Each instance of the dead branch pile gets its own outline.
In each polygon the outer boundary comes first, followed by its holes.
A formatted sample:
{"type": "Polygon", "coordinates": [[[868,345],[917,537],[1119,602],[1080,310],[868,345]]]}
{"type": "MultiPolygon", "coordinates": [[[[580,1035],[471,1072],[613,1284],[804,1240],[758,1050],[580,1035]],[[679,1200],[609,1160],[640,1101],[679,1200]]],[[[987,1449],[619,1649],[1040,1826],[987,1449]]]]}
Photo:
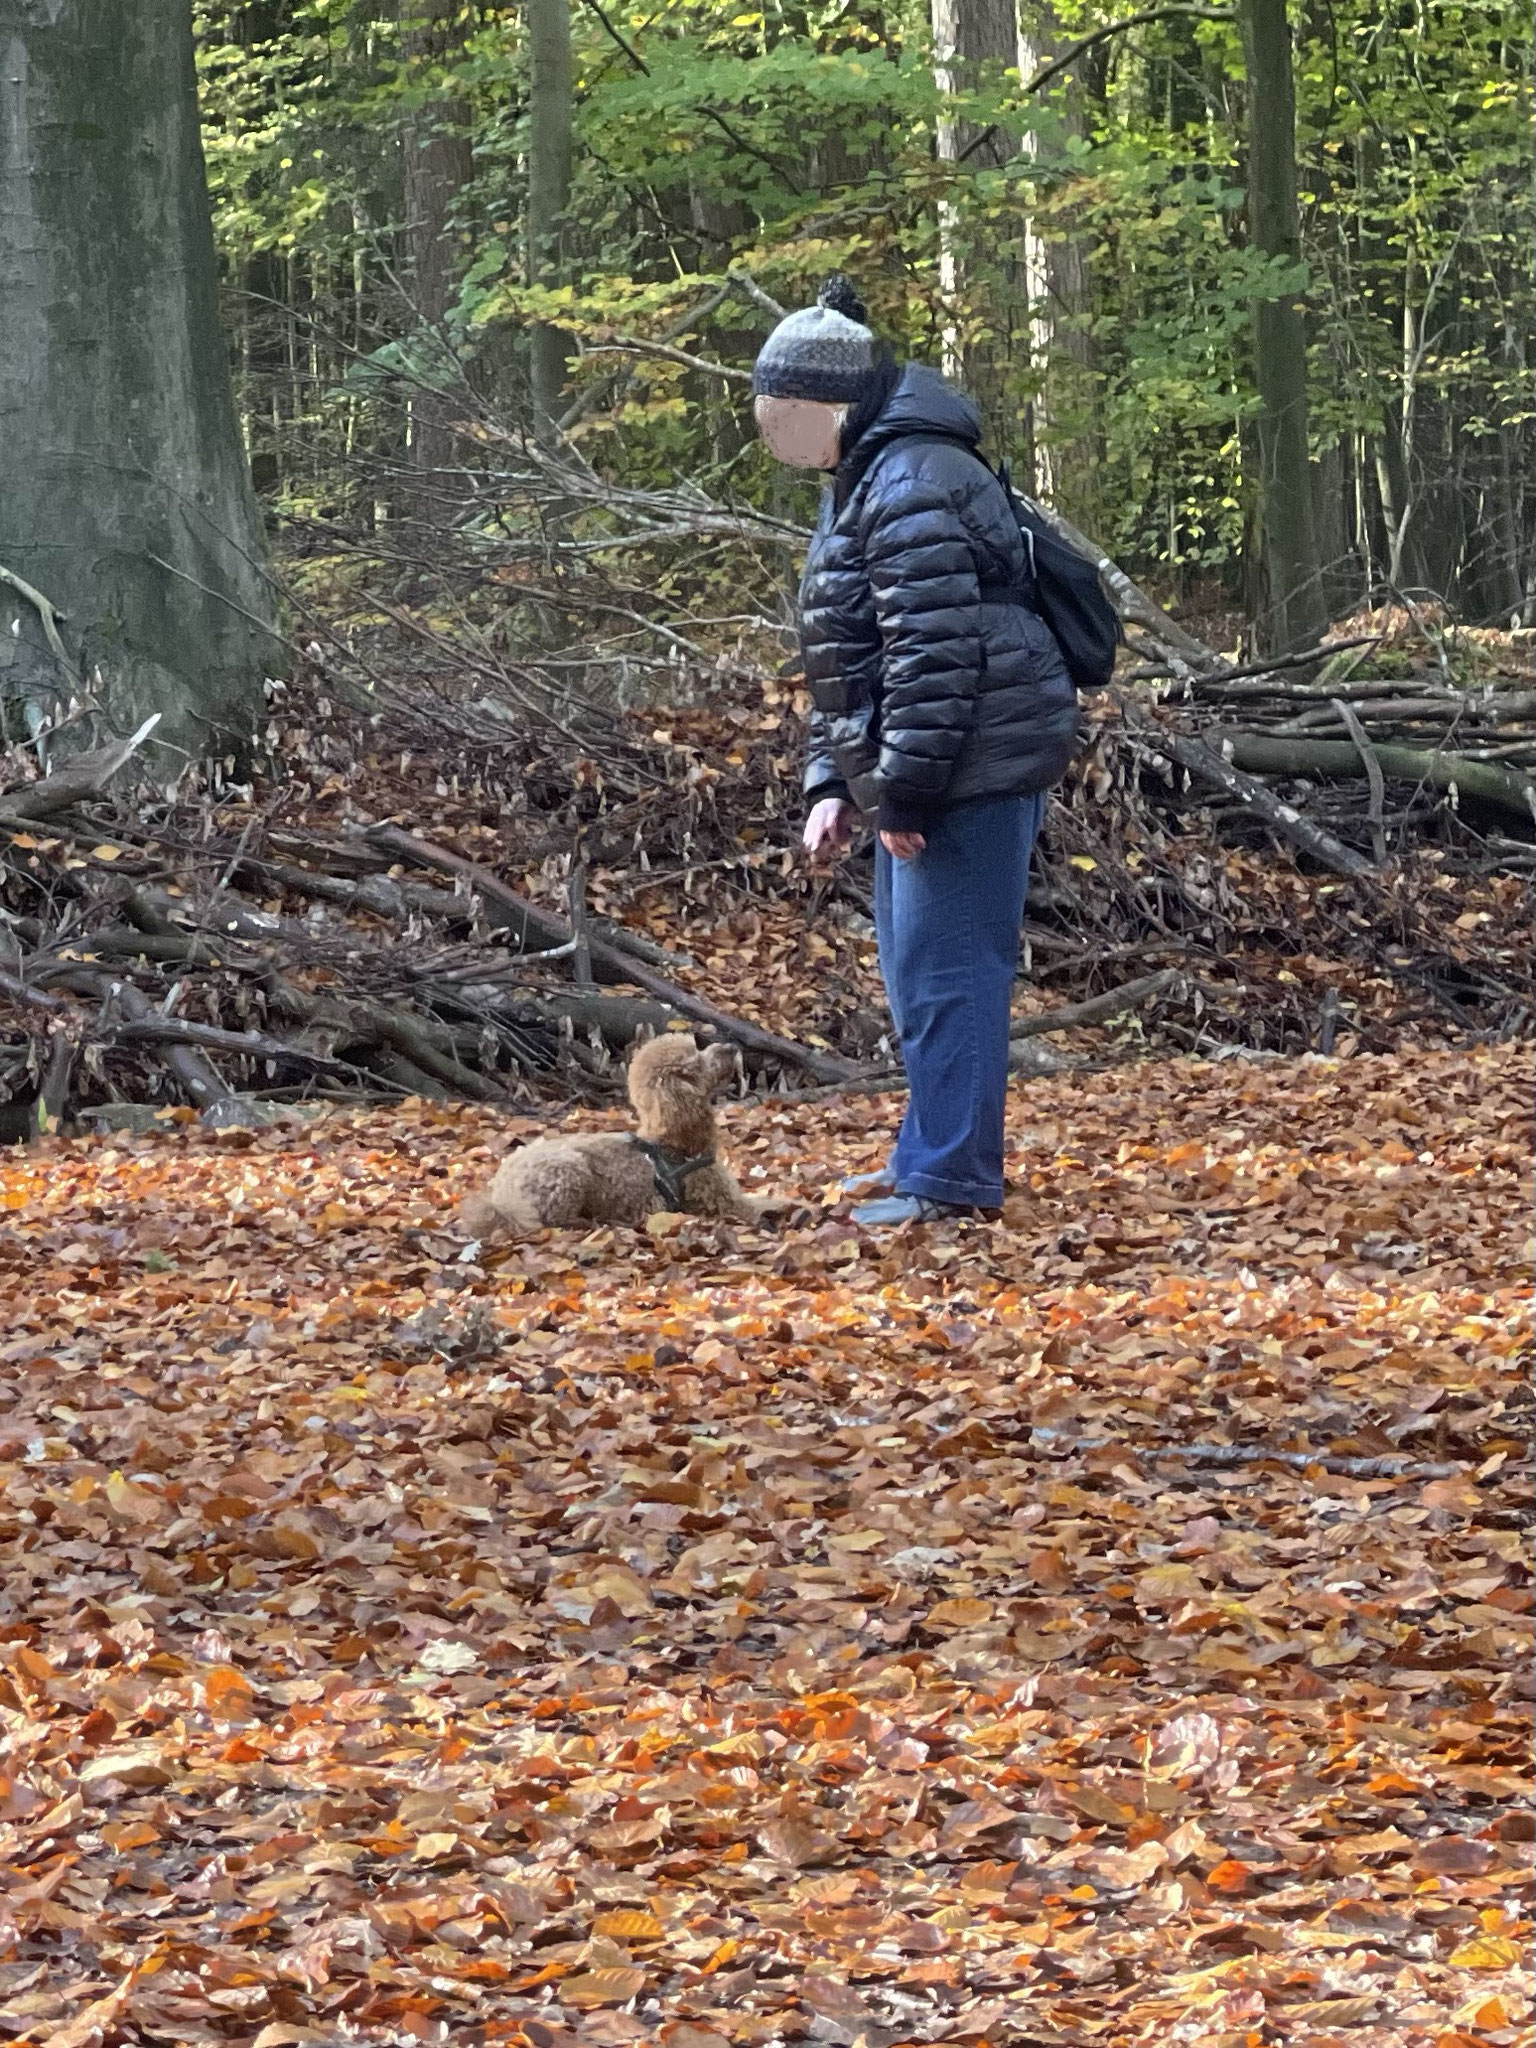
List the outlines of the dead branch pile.
{"type": "MultiPolygon", "coordinates": [[[[430,619],[407,597],[380,601],[391,628],[323,658],[274,700],[266,763],[250,785],[162,803],[106,790],[132,743],[30,782],[18,755],[0,800],[0,1094],[16,1136],[86,1112],[126,1122],[146,1103],[229,1123],[270,1113],[252,1103],[415,1095],[512,1106],[540,1098],[612,1100],[618,1060],[639,1035],[681,1024],[735,1042],[754,1086],[888,1084],[894,1068],[869,916],[869,849],[838,870],[809,871],[797,855],[802,695],[741,651],[714,653],[709,708],[618,712],[552,669],[523,676],[430,619]]],[[[1253,673],[1220,659],[1106,562],[1140,668],[1085,710],[1085,750],[1051,809],[1032,888],[1016,1022],[1020,1064],[1051,1064],[1037,1040],[1070,1029],[1076,1054],[1100,1059],[1139,1045],[1219,1054],[1340,1053],[1522,1034],[1534,1019],[1527,937],[1531,839],[1528,653],[1509,636],[1456,637],[1408,616],[1361,621],[1310,661],[1253,673]]]]}

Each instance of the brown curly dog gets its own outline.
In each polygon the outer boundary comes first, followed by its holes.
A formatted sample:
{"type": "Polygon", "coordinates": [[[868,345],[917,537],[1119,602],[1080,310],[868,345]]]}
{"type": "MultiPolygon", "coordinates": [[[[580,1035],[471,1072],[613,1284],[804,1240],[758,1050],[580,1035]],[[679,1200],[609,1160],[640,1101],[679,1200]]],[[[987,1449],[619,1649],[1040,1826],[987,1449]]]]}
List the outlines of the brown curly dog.
{"type": "Polygon", "coordinates": [[[464,1226],[481,1239],[505,1231],[527,1232],[546,1227],[605,1222],[638,1226],[656,1211],[672,1210],[752,1222],[760,1207],[742,1193],[721,1158],[711,1097],[735,1072],[735,1055],[721,1044],[701,1052],[691,1036],[670,1033],[648,1042],[635,1053],[628,1071],[628,1092],[639,1123],[637,1132],[545,1137],[516,1150],[503,1161],[487,1191],[469,1196],[459,1211],[464,1226]]]}

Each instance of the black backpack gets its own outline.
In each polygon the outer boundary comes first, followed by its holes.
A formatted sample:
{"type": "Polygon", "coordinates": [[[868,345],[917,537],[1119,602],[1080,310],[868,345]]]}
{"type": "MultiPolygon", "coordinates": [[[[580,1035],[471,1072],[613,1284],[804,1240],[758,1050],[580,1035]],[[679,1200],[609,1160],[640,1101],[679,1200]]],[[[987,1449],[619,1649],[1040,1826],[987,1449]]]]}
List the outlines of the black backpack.
{"type": "Polygon", "coordinates": [[[1079,691],[1103,689],[1111,679],[1121,634],[1118,617],[1102,588],[1095,564],[1052,531],[1037,510],[1014,490],[1006,460],[995,471],[1017,521],[1034,583],[1034,607],[1056,637],[1069,674],[1079,691]]]}
{"type": "Polygon", "coordinates": [[[1095,563],[1052,531],[1036,508],[1015,490],[1006,459],[995,469],[970,441],[918,429],[911,438],[946,442],[962,448],[999,480],[1016,520],[1024,545],[1032,586],[1027,602],[1050,627],[1075,687],[1081,691],[1100,690],[1110,683],[1121,635],[1119,617],[1103,591],[1095,563]]]}

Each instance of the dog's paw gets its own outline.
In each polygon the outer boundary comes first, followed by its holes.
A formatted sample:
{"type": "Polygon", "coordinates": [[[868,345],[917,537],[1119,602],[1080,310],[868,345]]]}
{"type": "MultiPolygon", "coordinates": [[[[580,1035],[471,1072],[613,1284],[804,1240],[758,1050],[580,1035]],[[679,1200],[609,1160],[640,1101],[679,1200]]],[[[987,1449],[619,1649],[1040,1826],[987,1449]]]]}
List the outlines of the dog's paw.
{"type": "Polygon", "coordinates": [[[468,1237],[481,1241],[488,1241],[500,1235],[505,1227],[502,1217],[483,1191],[477,1191],[465,1197],[459,1207],[457,1219],[460,1227],[468,1237]]]}

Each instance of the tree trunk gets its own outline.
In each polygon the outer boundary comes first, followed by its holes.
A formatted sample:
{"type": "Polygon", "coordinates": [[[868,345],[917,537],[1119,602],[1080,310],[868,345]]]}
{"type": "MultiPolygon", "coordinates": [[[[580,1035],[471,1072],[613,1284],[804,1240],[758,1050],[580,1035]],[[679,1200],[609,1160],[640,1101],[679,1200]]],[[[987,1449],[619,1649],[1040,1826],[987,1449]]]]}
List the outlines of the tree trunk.
{"type": "MultiPolygon", "coordinates": [[[[563,281],[562,219],[569,201],[573,155],[573,78],[569,0],[527,0],[530,67],[527,225],[529,283],[550,288],[563,281]]],[[[569,350],[566,336],[558,327],[537,322],[532,333],[531,378],[536,435],[550,439],[561,411],[560,398],[569,350]]]]}
{"type": "MultiPolygon", "coordinates": [[[[1302,306],[1295,291],[1254,302],[1255,371],[1259,394],[1260,499],[1270,603],[1260,624],[1269,651],[1287,651],[1317,642],[1327,624],[1314,529],[1308,444],[1306,335],[1302,306]]],[[[1254,247],[1267,255],[1296,265],[1301,257],[1295,157],[1295,107],[1290,34],[1283,0],[1242,0],[1249,120],[1248,155],[1249,226],[1254,247]]]]}
{"type": "MultiPolygon", "coordinates": [[[[974,250],[967,248],[959,208],[947,201],[940,208],[941,289],[956,313],[946,338],[946,371],[964,383],[980,407],[988,440],[1001,453],[1017,440],[1021,404],[1010,371],[1016,353],[1012,322],[1022,283],[1017,266],[1005,255],[988,261],[984,278],[974,250]],[[975,323],[973,300],[979,297],[988,305],[988,321],[983,331],[965,334],[975,323]]],[[[984,65],[1013,66],[1019,61],[1015,0],[931,0],[935,77],[941,93],[958,94],[974,87],[984,65]]],[[[1018,152],[1018,136],[998,128],[989,133],[954,115],[938,123],[937,147],[940,161],[999,168],[1018,152]]]]}
{"type": "MultiPolygon", "coordinates": [[[[261,570],[262,532],[234,414],[217,298],[217,269],[200,139],[190,0],[0,0],[0,440],[5,452],[0,504],[0,563],[60,608],[67,653],[112,723],[125,729],[150,711],[161,712],[159,769],[173,774],[187,756],[242,750],[261,707],[263,677],[277,661],[270,587],[261,570]]],[[[0,694],[36,709],[68,698],[78,686],[50,650],[35,607],[0,590],[0,694]]]]}
{"type": "MultiPolygon", "coordinates": [[[[474,174],[467,107],[449,94],[436,94],[418,108],[407,123],[403,138],[404,202],[413,310],[421,326],[423,385],[411,392],[411,453],[424,507],[442,496],[454,454],[453,418],[462,410],[443,386],[456,381],[455,358],[446,336],[446,316],[453,301],[460,273],[452,226],[454,202],[474,174]]],[[[458,0],[399,0],[404,52],[412,66],[430,71],[460,44],[458,0]]]]}
{"type": "MultiPolygon", "coordinates": [[[[1102,438],[1098,416],[1095,352],[1091,329],[1092,281],[1087,245],[1077,236],[1057,230],[1042,237],[1032,217],[1025,226],[1025,272],[1031,312],[1031,338],[1037,383],[1032,415],[1035,493],[1091,532],[1103,522],[1098,488],[1102,438]]],[[[1063,51],[1069,40],[1048,0],[1024,0],[1018,43],[1018,65],[1025,83],[1063,51]]],[[[1082,87],[1068,76],[1052,92],[1052,105],[1066,137],[1082,137],[1086,131],[1082,87]]],[[[1043,164],[1047,163],[1034,136],[1026,138],[1025,149],[1043,164]]]]}

